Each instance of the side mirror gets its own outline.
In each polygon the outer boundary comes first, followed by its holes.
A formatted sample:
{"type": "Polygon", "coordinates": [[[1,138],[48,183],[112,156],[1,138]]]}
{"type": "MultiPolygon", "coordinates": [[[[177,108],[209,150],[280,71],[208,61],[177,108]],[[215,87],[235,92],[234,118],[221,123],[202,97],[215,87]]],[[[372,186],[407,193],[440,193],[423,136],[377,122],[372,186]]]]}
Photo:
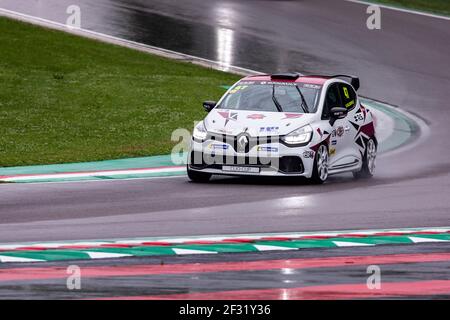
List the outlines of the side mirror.
{"type": "Polygon", "coordinates": [[[330,124],[333,125],[336,120],[345,118],[347,115],[348,111],[346,108],[340,107],[332,107],[330,110],[330,124]]]}
{"type": "Polygon", "coordinates": [[[217,102],[213,101],[206,101],[204,102],[203,103],[203,108],[209,113],[217,104],[217,102]]]}

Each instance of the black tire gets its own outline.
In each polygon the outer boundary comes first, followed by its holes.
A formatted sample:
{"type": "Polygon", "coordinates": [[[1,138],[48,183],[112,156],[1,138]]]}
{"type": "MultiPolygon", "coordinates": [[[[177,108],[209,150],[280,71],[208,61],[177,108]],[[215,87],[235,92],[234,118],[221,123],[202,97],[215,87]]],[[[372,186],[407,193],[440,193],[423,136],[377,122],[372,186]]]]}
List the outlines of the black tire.
{"type": "Polygon", "coordinates": [[[209,181],[212,175],[213,174],[208,173],[191,170],[190,171],[189,166],[187,166],[187,174],[189,179],[193,182],[205,183],[209,181]]]}
{"type": "Polygon", "coordinates": [[[374,167],[374,163],[372,169],[370,167],[370,163],[368,158],[368,154],[369,144],[373,142],[375,149],[375,157],[376,155],[376,151],[377,147],[376,142],[372,139],[371,139],[367,142],[367,146],[364,152],[362,166],[360,171],[353,172],[353,175],[355,179],[369,179],[373,177],[374,167]]]}
{"type": "Polygon", "coordinates": [[[313,167],[313,172],[311,178],[308,180],[313,184],[318,184],[316,185],[322,184],[325,182],[328,176],[324,179],[322,178],[319,172],[318,164],[319,162],[319,158],[321,155],[319,151],[324,148],[325,151],[327,155],[327,161],[328,159],[328,149],[325,145],[321,145],[315,155],[315,157],[313,167]]]}

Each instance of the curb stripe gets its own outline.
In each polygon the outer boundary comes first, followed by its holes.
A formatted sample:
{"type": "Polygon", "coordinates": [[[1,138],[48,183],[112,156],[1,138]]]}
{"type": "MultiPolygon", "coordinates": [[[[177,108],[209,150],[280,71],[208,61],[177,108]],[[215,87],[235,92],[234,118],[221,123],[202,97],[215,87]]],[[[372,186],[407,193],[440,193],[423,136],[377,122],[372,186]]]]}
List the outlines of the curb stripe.
{"type": "Polygon", "coordinates": [[[276,236],[267,234],[200,238],[152,239],[136,239],[130,240],[78,242],[66,243],[49,243],[23,244],[0,246],[0,262],[24,262],[53,261],[114,258],[141,256],[153,256],[199,254],[208,254],[246,252],[296,250],[314,248],[329,248],[408,244],[443,242],[450,242],[450,228],[434,228],[432,229],[413,229],[391,230],[391,232],[381,232],[377,230],[366,231],[323,233],[317,234],[303,233],[276,236]],[[383,236],[378,234],[390,234],[383,236]]]}
{"type": "Polygon", "coordinates": [[[81,241],[79,240],[63,242],[42,242],[15,244],[0,244],[0,252],[5,251],[12,251],[35,247],[49,249],[74,248],[80,247],[87,248],[99,248],[112,245],[123,246],[154,246],[189,245],[202,244],[251,243],[258,241],[277,241],[314,240],[324,240],[334,238],[341,238],[335,241],[342,241],[342,238],[351,238],[357,242],[365,242],[370,236],[370,241],[374,241],[380,243],[395,241],[409,243],[408,235],[413,235],[420,238],[435,238],[443,240],[447,240],[447,233],[450,237],[450,227],[431,227],[427,228],[412,228],[390,229],[356,230],[330,231],[317,232],[277,233],[245,234],[214,236],[209,235],[203,236],[179,237],[163,237],[126,239],[81,241]]]}
{"type": "Polygon", "coordinates": [[[0,176],[0,180],[8,182],[40,180],[59,179],[75,178],[90,177],[104,177],[108,176],[129,175],[136,175],[161,173],[178,172],[182,172],[186,171],[186,166],[164,166],[166,167],[161,167],[138,169],[115,170],[103,171],[77,172],[64,173],[46,174],[16,175],[10,176],[0,176]]]}

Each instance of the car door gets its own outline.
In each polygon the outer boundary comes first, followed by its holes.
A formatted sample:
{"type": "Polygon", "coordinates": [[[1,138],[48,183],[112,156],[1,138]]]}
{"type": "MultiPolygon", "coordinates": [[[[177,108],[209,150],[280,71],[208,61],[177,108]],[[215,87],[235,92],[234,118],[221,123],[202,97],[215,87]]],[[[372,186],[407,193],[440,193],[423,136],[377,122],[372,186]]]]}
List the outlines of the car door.
{"type": "MultiPolygon", "coordinates": [[[[345,118],[336,120],[331,127],[331,132],[329,144],[329,163],[330,169],[336,168],[337,169],[344,168],[353,164],[355,160],[350,151],[352,142],[350,125],[347,114],[345,118]]],[[[341,84],[341,83],[337,82],[330,85],[327,91],[322,117],[323,120],[330,121],[330,110],[334,107],[345,107],[346,99],[344,99],[348,93],[348,88],[344,89],[341,84]]]]}
{"type": "Polygon", "coordinates": [[[355,143],[354,139],[357,134],[357,128],[351,123],[354,119],[358,104],[356,92],[354,90],[351,85],[344,83],[337,83],[338,90],[341,100],[342,106],[348,110],[347,116],[345,118],[337,120],[334,125],[334,136],[329,143],[336,146],[335,156],[330,163],[331,167],[335,167],[337,169],[342,169],[349,168],[356,165],[360,160],[360,154],[359,149],[355,143]]]}

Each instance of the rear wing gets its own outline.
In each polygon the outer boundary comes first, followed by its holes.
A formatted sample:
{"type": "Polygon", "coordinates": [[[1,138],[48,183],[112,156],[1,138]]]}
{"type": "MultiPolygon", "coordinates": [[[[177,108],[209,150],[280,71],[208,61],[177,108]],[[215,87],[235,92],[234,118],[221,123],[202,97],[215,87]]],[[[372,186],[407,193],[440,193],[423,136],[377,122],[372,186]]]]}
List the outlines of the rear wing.
{"type": "MultiPolygon", "coordinates": [[[[300,77],[313,77],[329,79],[336,78],[342,78],[353,86],[356,91],[360,88],[360,82],[359,77],[358,77],[351,75],[340,74],[336,75],[305,75],[299,72],[295,72],[291,73],[280,73],[268,75],[269,74],[262,74],[265,76],[270,76],[272,80],[295,80],[299,78],[300,77]]],[[[263,76],[261,75],[254,75],[257,76],[263,76]]]]}
{"type": "Polygon", "coordinates": [[[332,75],[334,76],[330,76],[330,78],[343,78],[349,80],[348,82],[353,86],[356,91],[360,88],[360,82],[359,77],[354,76],[350,75],[332,75]]]}

